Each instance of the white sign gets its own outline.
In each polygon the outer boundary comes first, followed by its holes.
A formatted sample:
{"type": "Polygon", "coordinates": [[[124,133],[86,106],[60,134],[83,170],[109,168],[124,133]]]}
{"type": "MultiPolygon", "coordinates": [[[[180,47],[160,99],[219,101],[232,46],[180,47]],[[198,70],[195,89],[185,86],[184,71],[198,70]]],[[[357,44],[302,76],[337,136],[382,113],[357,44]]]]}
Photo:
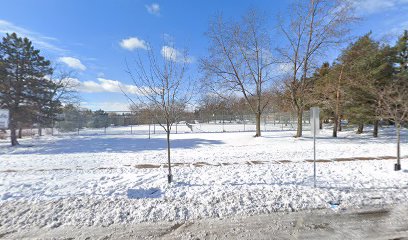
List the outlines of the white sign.
{"type": "Polygon", "coordinates": [[[5,109],[0,109],[0,129],[8,129],[9,121],[9,110],[5,109]]]}
{"type": "Polygon", "coordinates": [[[320,111],[319,107],[312,107],[310,110],[310,117],[311,131],[312,135],[316,135],[319,134],[320,116],[319,118],[320,112],[320,111]]]}

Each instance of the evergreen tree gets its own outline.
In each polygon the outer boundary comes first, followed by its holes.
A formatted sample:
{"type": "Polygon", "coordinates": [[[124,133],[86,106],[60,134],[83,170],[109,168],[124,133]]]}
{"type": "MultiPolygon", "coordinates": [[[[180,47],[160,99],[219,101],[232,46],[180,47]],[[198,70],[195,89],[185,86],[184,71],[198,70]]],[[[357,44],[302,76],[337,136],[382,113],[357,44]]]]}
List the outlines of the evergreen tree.
{"type": "Polygon", "coordinates": [[[40,51],[34,48],[30,40],[26,38],[19,37],[14,33],[5,35],[0,43],[0,62],[1,68],[0,91],[0,105],[10,111],[10,121],[11,143],[13,146],[18,144],[16,133],[19,124],[24,123],[27,119],[29,113],[43,115],[47,110],[46,103],[49,97],[48,93],[49,89],[52,85],[51,81],[47,80],[46,76],[52,74],[52,69],[50,66],[50,62],[40,55],[40,51]]]}
{"type": "Polygon", "coordinates": [[[349,46],[341,55],[340,60],[345,67],[345,77],[347,81],[346,90],[346,94],[345,111],[351,123],[358,124],[358,128],[357,133],[362,133],[364,124],[369,123],[374,123],[375,128],[373,136],[376,137],[378,133],[378,122],[381,117],[379,112],[380,108],[380,91],[390,78],[392,74],[392,64],[389,59],[390,49],[388,46],[382,46],[371,38],[371,33],[368,33],[349,46]]]}
{"type": "Polygon", "coordinates": [[[93,111],[93,116],[90,128],[104,128],[108,127],[109,123],[109,118],[108,113],[102,110],[98,110],[94,112],[93,111]]]}
{"type": "Polygon", "coordinates": [[[398,74],[398,77],[406,79],[408,82],[408,34],[408,30],[405,30],[403,35],[399,38],[395,47],[396,56],[395,61],[395,73],[398,74]]]}

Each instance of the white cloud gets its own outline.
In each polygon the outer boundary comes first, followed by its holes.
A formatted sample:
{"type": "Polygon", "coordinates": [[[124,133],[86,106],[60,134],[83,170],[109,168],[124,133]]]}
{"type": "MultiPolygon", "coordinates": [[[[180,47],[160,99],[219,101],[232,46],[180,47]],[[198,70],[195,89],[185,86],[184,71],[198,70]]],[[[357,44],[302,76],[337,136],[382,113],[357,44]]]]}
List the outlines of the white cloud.
{"type": "Polygon", "coordinates": [[[131,51],[138,48],[147,50],[148,48],[147,43],[143,40],[136,37],[129,37],[131,38],[124,39],[120,42],[120,46],[123,48],[131,51]]]}
{"type": "Polygon", "coordinates": [[[0,34],[12,33],[14,32],[20,37],[25,37],[32,41],[35,47],[40,49],[44,49],[55,52],[59,53],[63,53],[68,51],[64,49],[57,46],[53,43],[52,42],[58,41],[56,38],[45,36],[41,34],[34,32],[33,32],[22,27],[17,26],[12,23],[5,20],[0,20],[0,34]]]}
{"type": "Polygon", "coordinates": [[[283,73],[281,74],[286,74],[291,72],[293,69],[293,68],[292,64],[286,63],[282,63],[278,64],[277,68],[278,72],[283,73]]]}
{"type": "Polygon", "coordinates": [[[77,70],[85,71],[87,69],[85,65],[83,64],[82,63],[79,59],[71,57],[60,57],[59,59],[58,57],[58,61],[65,63],[68,66],[74,69],[79,69],[77,70]]]}
{"type": "Polygon", "coordinates": [[[161,50],[161,54],[165,59],[170,60],[176,62],[190,63],[193,62],[193,58],[188,56],[187,55],[172,47],[168,46],[163,46],[161,50]]]}
{"type": "Polygon", "coordinates": [[[404,4],[408,4],[408,0],[350,0],[351,4],[356,8],[357,13],[364,15],[376,13],[385,11],[397,8],[404,4]]]}
{"type": "Polygon", "coordinates": [[[87,81],[81,82],[77,79],[71,79],[71,81],[75,82],[77,86],[77,91],[81,92],[92,93],[108,92],[113,93],[122,93],[122,89],[125,93],[132,94],[140,94],[140,92],[136,86],[134,85],[129,85],[121,83],[120,81],[107,79],[103,78],[97,78],[98,81],[87,81]]]}
{"type": "Polygon", "coordinates": [[[146,8],[149,13],[157,16],[160,15],[160,5],[156,3],[153,3],[149,5],[145,5],[146,8]]]}

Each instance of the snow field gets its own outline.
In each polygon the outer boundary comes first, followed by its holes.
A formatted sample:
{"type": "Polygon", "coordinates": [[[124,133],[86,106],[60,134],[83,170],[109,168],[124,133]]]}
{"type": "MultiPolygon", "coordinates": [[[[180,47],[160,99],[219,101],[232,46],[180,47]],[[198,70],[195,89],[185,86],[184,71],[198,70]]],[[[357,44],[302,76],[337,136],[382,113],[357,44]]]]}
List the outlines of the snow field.
{"type": "Polygon", "coordinates": [[[251,133],[189,133],[172,135],[172,160],[177,166],[173,166],[174,184],[167,185],[165,140],[163,135],[156,135],[150,140],[144,135],[95,135],[48,137],[24,141],[21,147],[11,148],[2,143],[0,160],[0,230],[18,229],[30,227],[57,227],[62,225],[85,226],[101,226],[149,221],[160,221],[187,220],[210,217],[221,217],[229,215],[248,215],[280,211],[293,211],[320,208],[352,208],[368,205],[380,205],[404,202],[408,199],[407,142],[407,130],[403,132],[402,152],[404,157],[402,163],[403,171],[393,172],[394,159],[387,159],[396,153],[392,128],[381,130],[379,139],[372,139],[368,133],[358,136],[351,132],[341,132],[339,139],[331,139],[329,130],[323,131],[317,142],[319,160],[351,160],[364,157],[369,160],[319,162],[317,166],[318,176],[318,188],[313,188],[313,163],[304,161],[313,157],[312,140],[307,132],[304,137],[299,139],[292,138],[294,131],[275,131],[264,133],[263,138],[253,138],[251,133]]]}

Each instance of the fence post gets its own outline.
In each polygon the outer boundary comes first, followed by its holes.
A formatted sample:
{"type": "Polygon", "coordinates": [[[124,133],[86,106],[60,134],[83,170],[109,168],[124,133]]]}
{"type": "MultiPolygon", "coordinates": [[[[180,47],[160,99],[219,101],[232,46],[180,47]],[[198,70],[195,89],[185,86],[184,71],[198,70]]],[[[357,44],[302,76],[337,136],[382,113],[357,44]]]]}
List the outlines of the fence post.
{"type": "Polygon", "coordinates": [[[77,123],[77,134],[79,137],[79,133],[80,121],[80,117],[78,112],[77,123]]]}
{"type": "Polygon", "coordinates": [[[51,135],[54,136],[54,119],[52,119],[51,128],[51,135]]]}
{"type": "Polygon", "coordinates": [[[283,121],[282,116],[280,116],[281,128],[282,131],[283,129],[283,121]]]}
{"type": "Polygon", "coordinates": [[[264,115],[264,130],[266,133],[266,117],[264,115]]]}
{"type": "Polygon", "coordinates": [[[245,116],[243,114],[243,120],[244,132],[246,131],[245,126],[245,116]]]}
{"type": "Polygon", "coordinates": [[[275,127],[276,118],[275,114],[273,114],[273,124],[275,127]]]}
{"type": "Polygon", "coordinates": [[[222,113],[222,122],[223,130],[221,131],[225,132],[225,128],[224,123],[225,125],[224,116],[224,110],[222,113]]]}

